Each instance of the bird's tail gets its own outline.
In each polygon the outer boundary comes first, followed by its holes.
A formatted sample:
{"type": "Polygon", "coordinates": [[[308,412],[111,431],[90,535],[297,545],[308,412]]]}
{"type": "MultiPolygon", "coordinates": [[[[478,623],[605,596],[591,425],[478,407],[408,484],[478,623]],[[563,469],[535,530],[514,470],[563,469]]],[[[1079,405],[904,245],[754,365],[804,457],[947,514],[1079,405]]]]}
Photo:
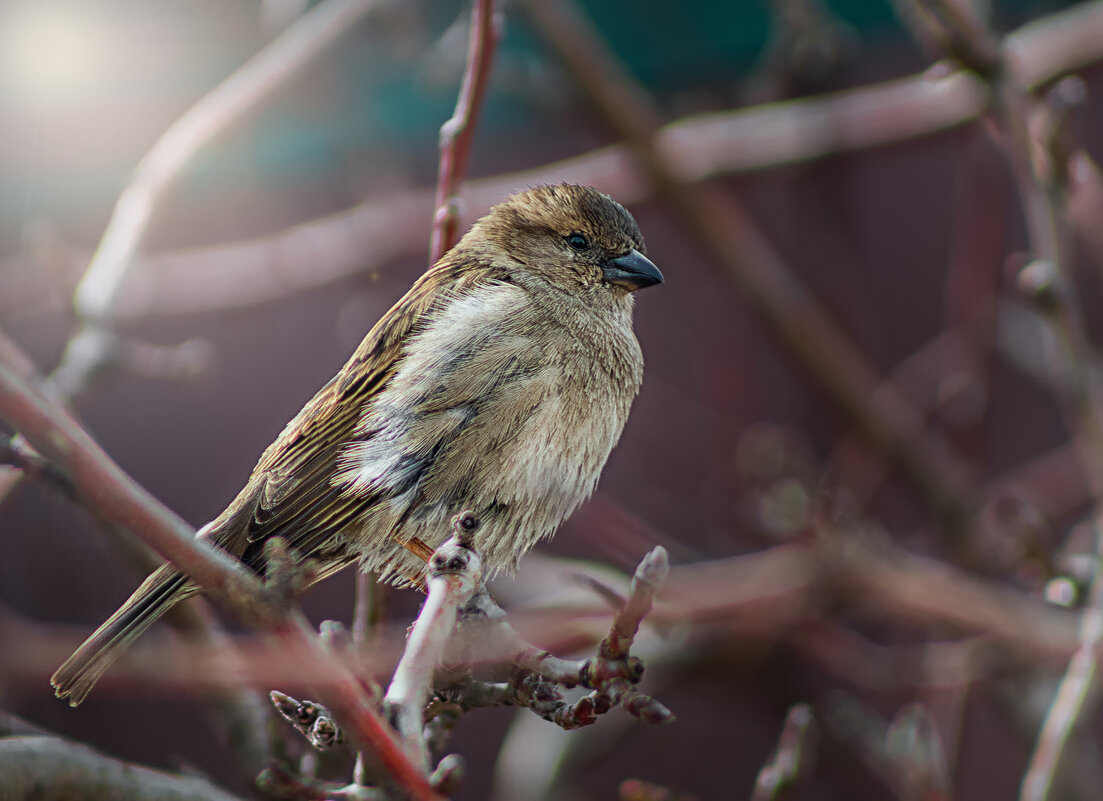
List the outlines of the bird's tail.
{"type": "Polygon", "coordinates": [[[71,706],[77,706],[82,702],[97,681],[121,653],[129,645],[174,605],[195,592],[185,575],[170,565],[165,565],[153,572],[122,606],[85,641],[52,676],[51,683],[58,697],[68,699],[71,706]]]}

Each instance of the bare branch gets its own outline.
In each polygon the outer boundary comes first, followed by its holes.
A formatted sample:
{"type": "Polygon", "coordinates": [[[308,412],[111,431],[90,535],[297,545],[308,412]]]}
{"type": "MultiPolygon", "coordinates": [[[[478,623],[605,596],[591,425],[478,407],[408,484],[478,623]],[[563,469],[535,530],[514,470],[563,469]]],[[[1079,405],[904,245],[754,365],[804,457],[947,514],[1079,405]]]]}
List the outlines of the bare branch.
{"type": "MultiPolygon", "coordinates": [[[[111,311],[111,319],[130,319],[163,314],[186,314],[261,304],[351,275],[379,269],[398,258],[423,252],[424,238],[413,222],[433,215],[433,190],[418,189],[387,194],[347,210],[256,239],[138,257],[111,311]]],[[[922,74],[839,92],[684,118],[664,126],[655,136],[655,147],[667,155],[683,181],[696,182],[723,175],[751,173],[925,137],[974,121],[986,110],[989,98],[984,83],[964,71],[944,75],[922,74]]],[[[1037,20],[1005,38],[1006,47],[1016,60],[1023,83],[1031,89],[1069,71],[1089,66],[1103,57],[1103,2],[1085,2],[1037,20]]],[[[595,185],[631,205],[651,197],[654,189],[637,175],[625,146],[615,145],[531,170],[467,182],[466,219],[472,219],[517,186],[564,181],[595,185]]],[[[69,256],[74,264],[85,264],[87,257],[74,253],[69,256]]],[[[10,302],[28,302],[15,295],[10,302]]],[[[5,264],[0,270],[18,269],[5,264]]]]}
{"type": "Polygon", "coordinates": [[[388,773],[417,801],[440,801],[440,797],[430,784],[425,771],[409,758],[403,746],[380,716],[373,701],[369,697],[354,674],[324,649],[310,625],[300,613],[294,612],[277,632],[306,675],[310,675],[323,701],[340,725],[339,730],[357,746],[373,750],[388,773]]]}
{"type": "Polygon", "coordinates": [[[85,746],[51,736],[32,735],[0,737],[0,792],[7,796],[9,791],[21,798],[28,788],[35,788],[35,797],[70,799],[74,801],[129,801],[136,798],[152,801],[237,801],[237,797],[226,792],[199,777],[170,774],[114,759],[85,746]]]}
{"type": "Polygon", "coordinates": [[[325,0],[300,17],[277,38],[193,106],[162,135],[136,167],[133,178],[120,197],[98,248],[74,296],[77,312],[85,321],[98,321],[108,318],[163,195],[190,159],[322,53],[378,4],[373,0],[325,0]]]}
{"type": "Polygon", "coordinates": [[[467,166],[476,123],[489,80],[491,66],[499,35],[493,0],[474,0],[471,17],[468,52],[463,79],[453,116],[440,129],[440,157],[429,254],[429,265],[435,264],[457,241],[460,219],[460,193],[467,166]]]}
{"type": "Polygon", "coordinates": [[[599,657],[609,660],[622,659],[626,657],[643,620],[651,611],[655,596],[666,582],[669,572],[669,560],[665,548],[657,545],[638,565],[631,584],[628,596],[622,608],[615,616],[609,634],[599,646],[599,657]]]}
{"type": "Polygon", "coordinates": [[[455,534],[436,550],[429,564],[429,576],[426,601],[410,633],[406,649],[397,667],[385,697],[385,703],[391,708],[397,729],[409,757],[427,773],[430,764],[423,734],[425,706],[431,689],[433,676],[455,628],[458,611],[468,602],[481,580],[482,562],[476,551],[471,548],[471,536],[480,525],[470,512],[463,512],[455,517],[453,524],[455,534]]]}
{"type": "Polygon", "coordinates": [[[266,597],[258,579],[236,559],[195,538],[191,528],[124,473],[70,416],[27,380],[5,355],[16,347],[8,341],[0,351],[0,417],[19,432],[47,459],[66,475],[72,485],[102,517],[135,533],[163,556],[179,566],[204,588],[223,597],[231,596],[242,611],[262,615],[267,607],[266,597]]]}
{"type": "MultiPolygon", "coordinates": [[[[669,156],[655,146],[659,115],[645,89],[632,78],[582,12],[571,2],[544,3],[530,0],[524,5],[540,31],[601,117],[624,140],[652,183],[724,268],[726,277],[742,292],[819,387],[872,444],[898,465],[924,494],[948,531],[959,534],[969,525],[976,503],[971,472],[948,448],[947,444],[923,432],[923,420],[901,392],[887,392],[876,370],[797,277],[734,198],[706,186],[688,186],[669,156]]],[[[955,543],[965,557],[968,541],[958,536],[955,543]]]]}
{"type": "Polygon", "coordinates": [[[0,417],[26,436],[33,445],[64,472],[73,485],[104,518],[127,528],[181,569],[206,590],[220,597],[242,616],[265,628],[276,629],[302,665],[304,674],[329,683],[321,688],[323,696],[344,721],[347,734],[358,743],[374,748],[391,774],[418,799],[437,798],[425,778],[411,765],[372,706],[358,680],[323,648],[301,614],[287,608],[298,582],[283,563],[286,559],[277,542],[269,552],[282,579],[271,593],[239,560],[197,538],[186,524],[127,476],[62,409],[29,383],[4,356],[17,351],[11,343],[0,345],[0,417]]]}
{"type": "Polygon", "coordinates": [[[1080,647],[1070,662],[1045,720],[1020,791],[1021,801],[1044,801],[1049,798],[1065,746],[1095,687],[1096,648],[1103,637],[1103,534],[1099,523],[1103,498],[1103,385],[1099,377],[1099,364],[1085,328],[1075,288],[1066,266],[1067,232],[1063,227],[1065,196],[1063,153],[1068,151],[1067,131],[1061,131],[1062,106],[1068,105],[1060,83],[1052,95],[1054,102],[1048,110],[1027,92],[1001,42],[976,14],[976,10],[959,0],[912,0],[901,4],[904,18],[912,23],[918,37],[928,39],[939,54],[954,58],[975,72],[991,86],[994,101],[990,116],[1002,131],[1024,212],[1033,259],[1020,273],[1019,286],[1041,310],[1063,352],[1068,375],[1053,380],[1072,429],[1085,478],[1096,506],[1096,566],[1088,605],[1083,611],[1079,627],[1080,647]],[[1048,142],[1030,125],[1037,109],[1051,112],[1042,116],[1051,123],[1048,142]],[[1052,155],[1061,168],[1045,162],[1052,155]]]}
{"type": "Polygon", "coordinates": [[[1078,724],[1078,720],[1096,700],[1099,650],[1103,637],[1103,564],[1097,554],[1103,554],[1103,524],[1097,516],[1094,522],[1097,558],[1086,607],[1081,614],[1078,634],[1080,645],[1069,662],[1044,721],[1020,789],[1020,801],[1043,801],[1050,798],[1059,776],[1059,771],[1068,744],[1078,724]]]}

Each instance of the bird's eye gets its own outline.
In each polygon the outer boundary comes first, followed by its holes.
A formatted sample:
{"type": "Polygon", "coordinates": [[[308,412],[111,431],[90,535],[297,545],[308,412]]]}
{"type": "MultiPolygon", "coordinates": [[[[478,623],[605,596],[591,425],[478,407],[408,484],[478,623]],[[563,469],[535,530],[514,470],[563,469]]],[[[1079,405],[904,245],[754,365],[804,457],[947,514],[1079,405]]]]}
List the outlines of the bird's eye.
{"type": "Polygon", "coordinates": [[[580,252],[586,250],[590,247],[590,243],[586,236],[579,233],[573,233],[566,237],[567,244],[573,249],[580,252]]]}

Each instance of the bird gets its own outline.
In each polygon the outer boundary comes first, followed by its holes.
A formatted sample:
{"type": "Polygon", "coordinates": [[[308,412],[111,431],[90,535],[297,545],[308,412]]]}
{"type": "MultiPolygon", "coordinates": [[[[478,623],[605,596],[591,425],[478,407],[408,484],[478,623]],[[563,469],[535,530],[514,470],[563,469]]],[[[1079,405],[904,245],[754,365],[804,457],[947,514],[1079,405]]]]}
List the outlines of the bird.
{"type": "MultiPolygon", "coordinates": [[[[234,555],[259,574],[265,574],[264,543],[281,536],[299,560],[312,560],[311,581],[318,581],[354,563],[393,583],[414,582],[425,570],[423,548],[436,549],[451,533],[450,520],[465,512],[479,523],[472,543],[482,557],[485,577],[514,570],[520,557],[555,530],[594,491],[601,472],[624,427],[643,378],[643,354],[633,329],[634,292],[665,280],[649,258],[636,219],[619,202],[591,187],[562,184],[532,187],[510,196],[492,208],[376,322],[344,366],[297,414],[263,453],[240,493],[198,536],[234,555]]],[[[159,567],[57,670],[50,680],[56,695],[77,707],[121,652],[175,604],[199,592],[199,587],[172,564],[159,567]]]]}

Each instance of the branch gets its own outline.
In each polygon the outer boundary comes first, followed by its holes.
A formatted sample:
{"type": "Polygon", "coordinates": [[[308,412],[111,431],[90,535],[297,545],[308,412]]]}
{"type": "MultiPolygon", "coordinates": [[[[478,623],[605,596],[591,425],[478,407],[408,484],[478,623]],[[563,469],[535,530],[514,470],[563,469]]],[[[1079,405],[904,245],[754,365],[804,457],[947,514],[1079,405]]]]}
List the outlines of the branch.
{"type": "MultiPolygon", "coordinates": [[[[101,517],[127,528],[190,576],[203,589],[220,597],[235,611],[258,626],[277,630],[293,656],[301,662],[303,673],[323,684],[319,693],[344,721],[347,734],[356,742],[374,748],[394,777],[418,799],[437,799],[424,777],[411,765],[378,716],[353,674],[323,649],[301,613],[288,609],[288,592],[271,591],[237,559],[199,539],[185,523],[127,476],[61,408],[28,382],[6,356],[18,350],[10,343],[0,341],[0,417],[22,433],[44,456],[57,466],[101,517]]],[[[276,569],[271,572],[286,579],[274,590],[293,589],[298,582],[284,569],[276,569]]],[[[265,553],[274,558],[281,554],[277,543],[265,553]]]]}
{"type": "Polygon", "coordinates": [[[17,794],[12,797],[64,798],[70,801],[129,801],[138,798],[148,801],[239,801],[235,797],[199,777],[170,774],[115,759],[82,745],[51,736],[30,735],[0,737],[0,785],[17,794]],[[22,791],[32,792],[30,796],[23,796],[22,791]]]}
{"type": "MultiPolygon", "coordinates": [[[[433,216],[434,196],[429,188],[387,193],[349,209],[260,238],[138,257],[111,311],[111,319],[132,319],[155,315],[190,314],[262,304],[353,275],[379,269],[397,259],[422,253],[425,242],[414,221],[433,216]]],[[[655,137],[655,147],[669,157],[685,182],[696,182],[724,175],[752,173],[930,136],[976,120],[987,108],[988,96],[983,83],[965,71],[942,76],[925,73],[848,90],[734,110],[691,116],[663,126],[655,137]]],[[[1103,57],[1103,1],[1082,3],[1032,22],[1005,38],[1006,47],[1018,63],[1023,83],[1031,89],[1067,72],[1087,67],[1103,57]]],[[[653,187],[638,178],[625,145],[613,145],[535,169],[471,181],[466,186],[468,217],[476,217],[518,186],[566,181],[597,186],[630,206],[654,195],[653,187]]],[[[0,265],[0,273],[34,267],[12,262],[0,265]]],[[[3,300],[25,306],[29,299],[14,292],[3,300]]],[[[73,252],[73,265],[85,265],[87,256],[73,252]]]]}
{"type": "MultiPolygon", "coordinates": [[[[887,392],[876,370],[803,284],[734,199],[708,186],[690,186],[679,173],[671,155],[655,147],[658,114],[650,97],[619,62],[592,24],[573,3],[530,0],[524,5],[543,36],[601,117],[626,143],[656,189],[724,267],[725,274],[746,297],[809,376],[866,438],[901,468],[923,493],[948,530],[960,535],[972,517],[976,503],[972,478],[966,466],[941,441],[923,433],[923,420],[901,392],[887,392]]],[[[962,552],[967,544],[959,536],[956,544],[962,552]]]]}
{"type": "Polygon", "coordinates": [[[457,613],[468,601],[481,581],[482,560],[472,546],[472,536],[480,525],[469,511],[456,515],[453,521],[454,535],[435,551],[429,565],[429,577],[426,600],[410,633],[407,646],[397,667],[384,700],[391,709],[395,724],[409,758],[428,772],[429,758],[424,737],[424,711],[432,686],[434,674],[456,625],[457,613]]]}
{"type": "MultiPolygon", "coordinates": [[[[430,561],[426,600],[411,632],[384,701],[390,709],[398,735],[398,741],[372,706],[362,704],[363,692],[352,674],[343,669],[318,688],[327,695],[336,716],[326,706],[309,701],[299,701],[280,692],[271,692],[271,699],[281,715],[295,726],[315,748],[325,749],[344,741],[345,732],[336,721],[338,717],[356,727],[347,734],[362,744],[370,744],[388,771],[419,798],[433,799],[438,797],[429,778],[429,757],[424,736],[424,712],[435,672],[455,627],[457,610],[465,604],[480,581],[482,561],[471,546],[471,539],[480,523],[467,511],[453,518],[453,536],[435,551],[430,561]],[[359,693],[349,692],[355,686],[359,693]]],[[[304,622],[284,633],[300,651],[317,648],[316,640],[304,634],[304,622]]],[[[451,779],[455,770],[453,765],[440,780],[451,779]]]]}
{"type": "Polygon", "coordinates": [[[1045,718],[1020,789],[1020,801],[1042,801],[1051,797],[1068,743],[1077,727],[1078,720],[1096,700],[1098,651],[1103,640],[1103,563],[1097,555],[1103,554],[1103,522],[1097,516],[1093,523],[1096,539],[1096,556],[1095,569],[1090,586],[1087,604],[1081,614],[1078,634],[1079,646],[1069,662],[1045,718]]]}
{"type": "Polygon", "coordinates": [[[464,621],[473,635],[466,644],[468,664],[505,662],[516,667],[509,685],[489,685],[459,686],[460,697],[448,696],[463,707],[506,704],[524,706],[566,730],[593,724],[599,716],[620,705],[633,716],[650,723],[672,722],[675,717],[663,704],[633,688],[641,681],[644,671],[643,661],[628,653],[643,619],[651,610],[653,598],[666,581],[669,569],[666,550],[657,545],[640,563],[632,580],[628,596],[592,659],[574,660],[560,658],[525,641],[509,623],[505,613],[487,593],[479,593],[464,612],[464,621]],[[581,686],[592,691],[574,703],[566,703],[556,684],[568,689],[581,686]]]}
{"type": "Polygon", "coordinates": [[[375,705],[353,673],[324,649],[312,628],[301,613],[295,611],[278,631],[280,638],[300,664],[304,675],[310,675],[325,706],[341,724],[337,730],[359,747],[371,749],[391,776],[417,801],[442,801],[423,770],[410,759],[390,728],[379,715],[375,705]]]}
{"type": "Polygon", "coordinates": [[[1050,796],[1063,751],[1094,690],[1098,646],[1103,637],[1103,409],[1103,384],[1100,380],[1098,359],[1085,329],[1075,287],[1065,264],[1066,234],[1062,224],[1065,199],[1064,163],[1046,165],[1047,155],[1068,152],[1067,130],[1061,130],[1069,99],[1062,95],[1071,87],[1058,84],[1052,95],[1055,104],[1048,110],[1029,94],[998,37],[985,26],[973,7],[958,0],[911,0],[901,3],[903,15],[920,37],[927,39],[938,53],[955,59],[978,74],[991,87],[993,95],[992,120],[1002,131],[1007,154],[1017,182],[1033,259],[1019,274],[1019,288],[1033,299],[1050,326],[1063,353],[1068,375],[1055,378],[1054,386],[1064,406],[1086,480],[1096,506],[1094,524],[1096,528],[1095,570],[1087,606],[1082,613],[1079,630],[1080,645],[1070,662],[1047,715],[1020,790],[1020,801],[1046,801],[1050,796]],[[1051,141],[1042,141],[1031,126],[1036,111],[1045,111],[1052,130],[1051,141]]]}
{"type": "Polygon", "coordinates": [[[0,349],[0,418],[17,430],[33,447],[66,476],[73,488],[92,506],[97,515],[134,533],[165,558],[177,565],[206,590],[230,600],[237,609],[262,615],[269,605],[259,580],[236,559],[195,538],[192,528],[160,503],[122,471],[66,412],[26,379],[7,355],[17,348],[5,339],[0,349]]]}
{"type": "Polygon", "coordinates": [[[495,17],[493,0],[474,0],[471,18],[467,60],[461,87],[453,115],[440,129],[440,158],[429,254],[430,267],[435,263],[457,242],[460,219],[460,190],[467,168],[475,127],[489,80],[490,70],[499,35],[495,17]]]}
{"type": "MultiPolygon", "coordinates": [[[[137,255],[161,201],[189,160],[324,51],[377,4],[377,0],[327,0],[301,16],[272,42],[183,114],[157,141],[136,167],[132,179],[119,197],[102,238],[74,292],[73,304],[82,325],[67,344],[60,363],[50,376],[49,393],[67,401],[77,394],[94,374],[116,362],[143,373],[190,374],[205,363],[208,354],[203,343],[189,342],[171,348],[123,340],[107,328],[108,321],[114,318],[137,255]]],[[[18,473],[0,482],[0,500],[18,486],[18,473]]]]}
{"type": "Polygon", "coordinates": [[[199,152],[321,54],[378,4],[373,0],[326,0],[301,16],[279,36],[189,109],[162,135],[136,167],[133,178],[119,198],[97,251],[76,290],[75,305],[79,316],[86,321],[101,321],[109,316],[162,197],[181,172],[182,168],[199,152]]]}

